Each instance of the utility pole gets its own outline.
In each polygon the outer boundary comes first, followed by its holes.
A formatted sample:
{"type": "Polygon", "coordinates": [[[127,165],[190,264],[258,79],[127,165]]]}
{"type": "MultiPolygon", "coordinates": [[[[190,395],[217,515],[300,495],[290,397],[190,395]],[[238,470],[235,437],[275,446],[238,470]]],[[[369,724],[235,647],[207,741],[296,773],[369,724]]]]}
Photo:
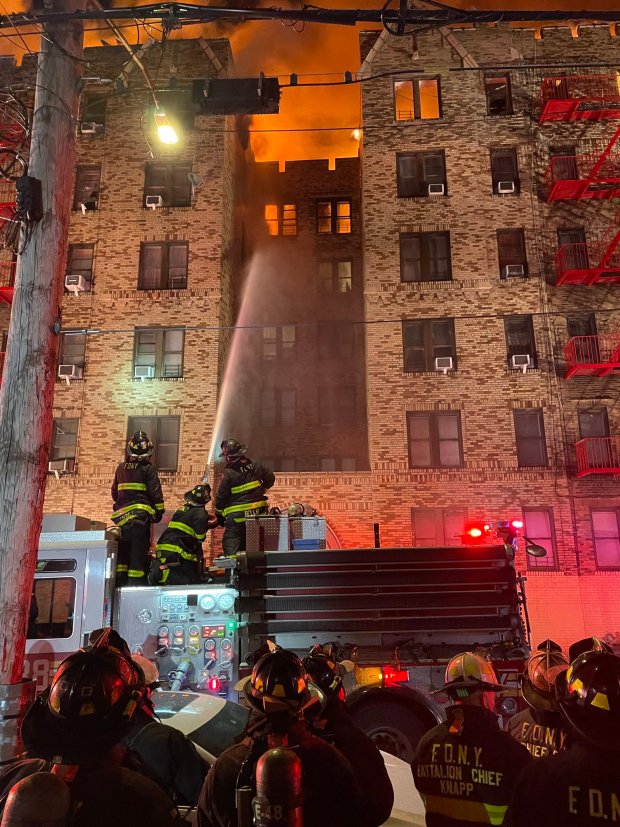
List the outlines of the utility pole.
{"type": "MultiPolygon", "coordinates": [[[[6,357],[0,394],[0,687],[18,683],[22,680],[27,625],[41,524],[53,420],[53,401],[67,243],[75,165],[75,139],[83,49],[83,21],[66,19],[63,23],[46,24],[39,54],[31,136],[29,174],[42,181],[43,219],[36,224],[28,245],[18,259],[6,357]]],[[[54,0],[50,4],[55,11],[70,12],[85,9],[85,0],[54,0]]]]}

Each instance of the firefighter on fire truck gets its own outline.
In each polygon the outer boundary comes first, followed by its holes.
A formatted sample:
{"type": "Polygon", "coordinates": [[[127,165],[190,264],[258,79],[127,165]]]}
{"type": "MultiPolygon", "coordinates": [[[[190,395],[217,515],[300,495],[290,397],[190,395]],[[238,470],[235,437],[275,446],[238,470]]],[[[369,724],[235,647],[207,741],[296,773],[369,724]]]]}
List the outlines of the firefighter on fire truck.
{"type": "Polygon", "coordinates": [[[271,469],[259,462],[251,459],[245,455],[246,448],[235,439],[228,439],[221,442],[221,456],[225,459],[226,467],[217,492],[215,504],[218,521],[225,527],[222,546],[224,556],[230,556],[245,549],[246,529],[246,516],[259,515],[268,513],[266,491],[275,484],[275,475],[271,469]]]}
{"type": "Polygon", "coordinates": [[[184,495],[184,503],[174,514],[156,546],[157,558],[152,561],[148,577],[149,584],[184,585],[200,582],[202,555],[202,546],[208,530],[218,526],[217,518],[206,512],[206,505],[211,499],[211,487],[207,484],[198,484],[184,495]]]}
{"type": "Polygon", "coordinates": [[[120,529],[116,586],[126,583],[134,586],[143,584],[146,578],[151,534],[151,523],[161,521],[165,508],[161,486],[157,472],[149,460],[153,450],[153,445],[144,431],[137,431],[127,445],[127,460],[117,467],[111,490],[114,507],[112,520],[120,529]]]}

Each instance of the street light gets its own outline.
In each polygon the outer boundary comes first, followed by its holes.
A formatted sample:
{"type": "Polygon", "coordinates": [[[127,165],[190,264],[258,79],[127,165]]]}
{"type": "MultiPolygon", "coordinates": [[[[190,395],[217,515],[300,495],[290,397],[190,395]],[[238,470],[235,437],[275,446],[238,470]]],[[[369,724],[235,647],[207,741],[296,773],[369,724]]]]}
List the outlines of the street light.
{"type": "Polygon", "coordinates": [[[155,124],[159,140],[165,144],[174,144],[178,143],[178,136],[168,117],[164,111],[157,109],[154,114],[155,124]]]}
{"type": "Polygon", "coordinates": [[[544,547],[540,545],[535,543],[524,536],[525,544],[526,542],[525,550],[527,554],[534,557],[538,557],[538,558],[547,556],[547,551],[544,547]]]}

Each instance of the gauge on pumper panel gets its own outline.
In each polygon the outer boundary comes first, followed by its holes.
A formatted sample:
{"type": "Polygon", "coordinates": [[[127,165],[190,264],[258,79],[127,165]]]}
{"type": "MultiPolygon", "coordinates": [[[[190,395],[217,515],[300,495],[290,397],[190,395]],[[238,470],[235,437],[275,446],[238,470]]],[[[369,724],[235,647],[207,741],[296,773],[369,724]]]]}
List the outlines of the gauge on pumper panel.
{"type": "Polygon", "coordinates": [[[200,607],[203,611],[208,612],[212,611],[216,606],[216,601],[213,595],[209,594],[205,594],[200,599],[200,607]]]}
{"type": "Polygon", "coordinates": [[[235,599],[232,593],[227,592],[221,595],[218,601],[218,605],[219,609],[226,612],[230,610],[234,605],[235,599]]]}

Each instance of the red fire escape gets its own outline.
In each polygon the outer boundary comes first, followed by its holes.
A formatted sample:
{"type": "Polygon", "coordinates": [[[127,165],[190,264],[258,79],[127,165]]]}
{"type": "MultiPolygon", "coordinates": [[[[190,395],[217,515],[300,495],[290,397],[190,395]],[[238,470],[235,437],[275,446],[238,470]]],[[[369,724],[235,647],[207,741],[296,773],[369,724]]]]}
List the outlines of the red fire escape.
{"type": "Polygon", "coordinates": [[[620,196],[620,151],[615,149],[620,136],[620,126],[614,133],[608,144],[599,152],[580,155],[563,155],[552,158],[546,173],[546,181],[548,190],[547,203],[559,201],[591,199],[608,200],[620,196]]]}
{"type": "Polygon", "coordinates": [[[607,120],[620,118],[620,88],[618,82],[618,75],[614,73],[609,75],[584,75],[549,77],[543,79],[540,96],[541,108],[540,123],[553,122],[572,122],[578,120],[607,120]]]}
{"type": "Polygon", "coordinates": [[[607,283],[620,281],[620,213],[602,238],[591,242],[582,242],[566,244],[559,247],[555,257],[556,284],[578,284],[590,286],[599,282],[607,283]]]}

